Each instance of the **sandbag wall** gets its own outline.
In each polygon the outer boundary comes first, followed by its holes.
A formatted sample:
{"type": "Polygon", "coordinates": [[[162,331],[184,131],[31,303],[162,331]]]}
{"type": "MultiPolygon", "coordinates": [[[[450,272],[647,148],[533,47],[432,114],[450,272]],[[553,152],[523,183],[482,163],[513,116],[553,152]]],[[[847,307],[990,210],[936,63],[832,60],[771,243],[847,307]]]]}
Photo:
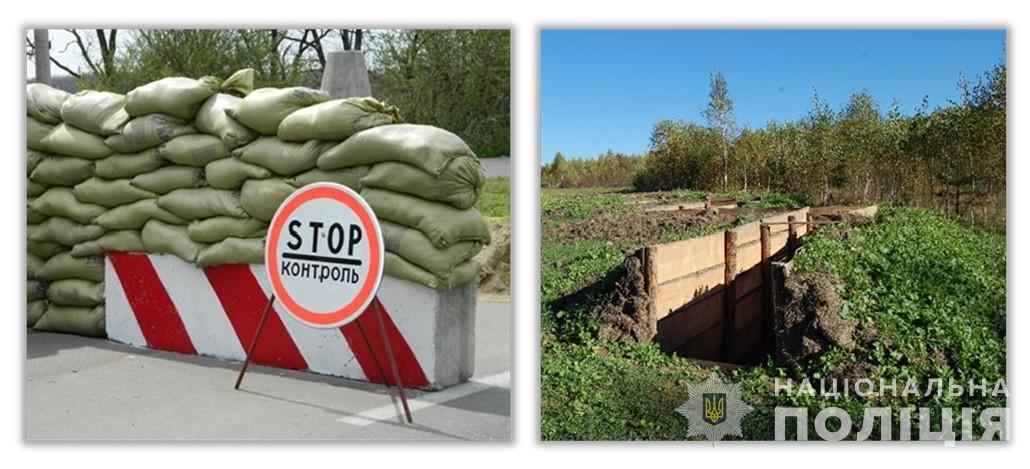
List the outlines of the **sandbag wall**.
{"type": "Polygon", "coordinates": [[[387,253],[386,274],[443,290],[474,279],[478,269],[472,258],[489,240],[489,230],[474,206],[486,176],[476,156],[457,135],[431,126],[400,124],[397,110],[372,98],[330,99],[326,92],[302,87],[252,89],[253,71],[244,70],[223,81],[213,78],[166,78],[138,87],[126,95],[88,90],[73,95],[38,84],[28,84],[28,324],[35,329],[103,336],[103,253],[110,251],[164,253],[199,266],[263,262],[264,236],[278,204],[297,188],[315,182],[338,182],[361,192],[381,220],[387,253]]]}

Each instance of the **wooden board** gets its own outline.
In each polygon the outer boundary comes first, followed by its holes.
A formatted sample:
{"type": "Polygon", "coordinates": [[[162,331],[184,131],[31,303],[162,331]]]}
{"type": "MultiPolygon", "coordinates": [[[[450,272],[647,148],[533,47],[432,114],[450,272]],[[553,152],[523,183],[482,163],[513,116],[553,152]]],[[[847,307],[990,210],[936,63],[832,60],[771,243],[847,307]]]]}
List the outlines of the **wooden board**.
{"type": "Polygon", "coordinates": [[[660,284],[722,263],[724,254],[724,234],[720,232],[711,235],[655,246],[656,276],[656,282],[660,284]]]}
{"type": "Polygon", "coordinates": [[[656,307],[656,318],[660,319],[684,306],[698,298],[722,286],[724,282],[724,274],[722,265],[718,264],[700,273],[689,274],[660,285],[656,289],[654,300],[656,307]]]}
{"type": "Polygon", "coordinates": [[[751,326],[756,322],[761,322],[762,307],[761,298],[761,290],[755,290],[754,292],[737,301],[735,327],[738,334],[745,329],[751,326]]]}
{"type": "Polygon", "coordinates": [[[721,326],[716,326],[705,331],[676,350],[676,354],[681,356],[705,359],[710,360],[717,360],[721,359],[722,337],[721,326]]]}
{"type": "Polygon", "coordinates": [[[654,340],[659,344],[663,351],[669,351],[677,349],[703,332],[716,326],[721,322],[723,306],[723,296],[720,292],[716,292],[700,301],[687,307],[680,311],[662,318],[657,324],[657,333],[654,340]]]}

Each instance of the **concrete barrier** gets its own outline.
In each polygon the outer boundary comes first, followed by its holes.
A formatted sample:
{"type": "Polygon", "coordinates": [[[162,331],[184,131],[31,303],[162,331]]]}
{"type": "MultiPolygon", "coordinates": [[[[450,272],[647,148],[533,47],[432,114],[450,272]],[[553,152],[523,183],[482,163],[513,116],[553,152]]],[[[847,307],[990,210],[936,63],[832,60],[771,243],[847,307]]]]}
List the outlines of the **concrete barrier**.
{"type": "MultiPolygon", "coordinates": [[[[200,269],[173,256],[141,253],[108,253],[105,270],[106,328],[109,339],[135,346],[242,361],[271,291],[263,264],[217,266],[200,269]]],[[[475,284],[471,282],[447,291],[440,291],[407,281],[385,276],[377,294],[387,313],[384,320],[405,387],[437,390],[463,382],[473,374],[474,356],[475,284]]],[[[277,306],[270,316],[253,356],[254,363],[379,383],[391,383],[383,342],[374,315],[366,314],[348,325],[333,329],[316,329],[301,323],[277,306]]]]}

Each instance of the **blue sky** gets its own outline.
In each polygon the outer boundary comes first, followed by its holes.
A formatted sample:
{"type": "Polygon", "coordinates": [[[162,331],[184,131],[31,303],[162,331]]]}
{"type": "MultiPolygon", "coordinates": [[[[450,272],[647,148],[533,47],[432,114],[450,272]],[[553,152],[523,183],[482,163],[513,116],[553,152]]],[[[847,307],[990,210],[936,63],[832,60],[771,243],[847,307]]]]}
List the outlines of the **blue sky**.
{"type": "Polygon", "coordinates": [[[739,126],[761,127],[770,120],[795,120],[809,110],[813,88],[837,110],[855,90],[867,89],[885,111],[893,99],[899,100],[903,112],[910,115],[927,95],[931,106],[944,105],[958,96],[956,85],[960,72],[972,79],[1005,59],[1005,30],[543,30],[541,40],[541,162],[550,162],[558,150],[568,158],[595,157],[608,149],[637,155],[646,151],[652,123],[665,118],[702,122],[711,73],[720,69],[727,81],[739,126]]]}

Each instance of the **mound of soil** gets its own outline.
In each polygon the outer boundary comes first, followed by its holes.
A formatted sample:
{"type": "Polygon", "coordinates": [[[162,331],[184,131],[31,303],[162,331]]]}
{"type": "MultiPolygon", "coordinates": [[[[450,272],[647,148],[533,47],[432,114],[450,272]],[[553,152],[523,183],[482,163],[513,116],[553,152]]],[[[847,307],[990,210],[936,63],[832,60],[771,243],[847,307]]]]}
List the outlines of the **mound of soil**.
{"type": "Polygon", "coordinates": [[[667,234],[679,233],[701,226],[724,223],[736,218],[739,214],[734,211],[727,211],[717,214],[712,213],[708,214],[695,210],[672,210],[668,211],[650,211],[618,214],[604,213],[592,218],[561,223],[549,223],[545,221],[542,234],[545,239],[558,240],[564,244],[582,240],[602,239],[610,241],[618,247],[635,249],[649,244],[667,234]]]}
{"type": "Polygon", "coordinates": [[[614,283],[611,293],[600,307],[599,313],[601,324],[598,333],[599,338],[608,340],[635,343],[649,342],[656,334],[656,321],[650,307],[650,299],[646,289],[641,260],[632,255],[624,261],[623,273],[614,283]]]}
{"type": "Polygon", "coordinates": [[[477,295],[482,299],[497,301],[510,301],[510,224],[500,221],[490,221],[491,244],[485,247],[474,259],[480,264],[480,270],[477,279],[477,295]]]}
{"type": "Polygon", "coordinates": [[[827,274],[813,273],[809,274],[787,276],[783,290],[781,304],[777,312],[778,318],[776,329],[779,358],[790,364],[795,364],[820,355],[831,347],[838,347],[848,351],[854,351],[858,346],[855,336],[857,321],[840,317],[843,302],[838,292],[839,280],[827,274]]]}

